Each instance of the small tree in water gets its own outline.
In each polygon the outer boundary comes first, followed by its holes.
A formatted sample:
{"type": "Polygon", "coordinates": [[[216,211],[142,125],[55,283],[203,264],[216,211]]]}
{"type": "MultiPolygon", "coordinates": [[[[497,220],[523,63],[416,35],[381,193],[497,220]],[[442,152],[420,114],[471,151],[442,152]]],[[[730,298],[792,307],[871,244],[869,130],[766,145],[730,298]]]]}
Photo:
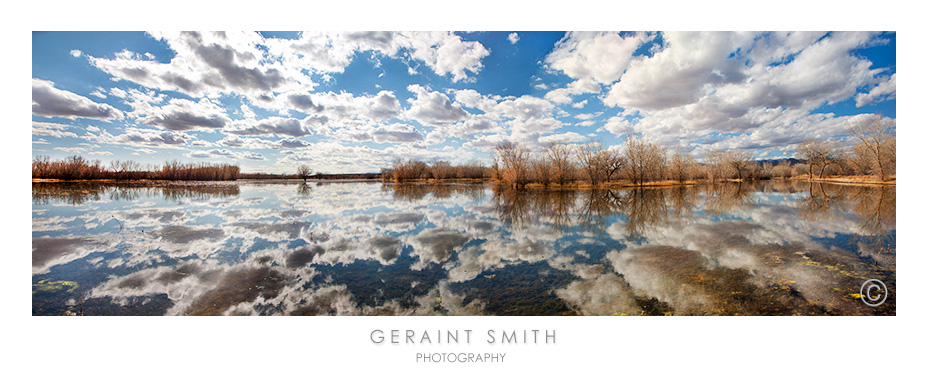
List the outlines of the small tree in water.
{"type": "Polygon", "coordinates": [[[297,176],[301,177],[305,182],[312,173],[312,169],[306,165],[302,165],[298,167],[297,172],[297,176]]]}

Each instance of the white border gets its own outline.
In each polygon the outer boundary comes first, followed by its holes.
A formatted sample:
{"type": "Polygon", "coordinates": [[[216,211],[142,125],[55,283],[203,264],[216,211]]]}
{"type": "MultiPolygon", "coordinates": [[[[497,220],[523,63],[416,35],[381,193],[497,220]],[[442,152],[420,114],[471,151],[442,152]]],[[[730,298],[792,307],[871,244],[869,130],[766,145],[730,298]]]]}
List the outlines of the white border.
{"type": "Polygon", "coordinates": [[[3,315],[6,368],[37,373],[89,372],[98,373],[271,373],[283,370],[297,373],[354,372],[467,373],[538,373],[596,371],[609,373],[672,372],[796,373],[894,373],[923,367],[914,358],[921,335],[923,250],[914,237],[919,231],[917,214],[923,207],[916,174],[921,167],[916,141],[922,138],[919,110],[923,40],[919,9],[912,2],[890,1],[809,2],[789,0],[760,3],[736,1],[655,1],[626,4],[598,1],[521,2],[467,1],[455,3],[431,1],[333,2],[329,3],[264,1],[208,3],[173,0],[132,4],[123,0],[83,2],[53,0],[6,7],[2,24],[9,41],[4,55],[3,108],[10,136],[2,137],[5,166],[13,172],[4,186],[3,233],[13,239],[3,250],[3,315]],[[309,317],[213,318],[141,317],[32,317],[28,288],[30,255],[31,205],[27,181],[30,141],[28,102],[31,55],[31,30],[133,30],[146,29],[243,30],[530,30],[897,30],[898,64],[899,173],[898,200],[898,300],[896,317],[524,317],[309,317]],[[506,348],[470,344],[469,351],[505,351],[506,363],[490,365],[464,364],[422,365],[412,361],[422,346],[373,345],[368,336],[371,329],[472,329],[480,332],[489,329],[557,329],[557,344],[506,348]]]}

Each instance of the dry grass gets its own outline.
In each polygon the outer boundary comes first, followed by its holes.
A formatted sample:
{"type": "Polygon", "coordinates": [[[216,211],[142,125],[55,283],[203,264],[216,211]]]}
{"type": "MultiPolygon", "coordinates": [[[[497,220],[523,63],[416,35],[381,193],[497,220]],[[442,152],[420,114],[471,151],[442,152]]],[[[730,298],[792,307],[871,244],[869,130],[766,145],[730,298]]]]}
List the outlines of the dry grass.
{"type": "MultiPolygon", "coordinates": [[[[829,182],[838,183],[857,184],[884,185],[896,185],[896,175],[889,176],[885,181],[881,181],[877,176],[863,175],[852,175],[850,176],[834,176],[822,178],[813,178],[813,181],[820,182],[829,182]]],[[[810,181],[809,175],[799,175],[790,179],[805,180],[810,181]]]]}

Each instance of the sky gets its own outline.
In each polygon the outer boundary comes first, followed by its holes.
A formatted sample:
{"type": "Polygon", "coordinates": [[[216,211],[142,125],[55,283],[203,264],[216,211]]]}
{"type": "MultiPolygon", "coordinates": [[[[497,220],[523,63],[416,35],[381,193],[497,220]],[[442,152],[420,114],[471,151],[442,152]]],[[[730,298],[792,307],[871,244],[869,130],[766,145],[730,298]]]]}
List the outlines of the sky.
{"type": "Polygon", "coordinates": [[[792,157],[799,143],[807,139],[833,139],[847,149],[854,141],[847,125],[877,115],[896,117],[896,34],[887,32],[354,32],[32,32],[32,155],[60,159],[74,154],[101,161],[132,160],[151,165],[170,160],[239,164],[244,172],[292,173],[302,163],[324,173],[375,172],[399,159],[446,160],[456,164],[478,159],[488,166],[495,144],[508,139],[538,152],[550,141],[573,143],[601,142],[605,148],[620,150],[628,134],[636,134],[673,150],[689,151],[697,158],[712,149],[740,149],[752,152],[758,160],[792,157]]]}

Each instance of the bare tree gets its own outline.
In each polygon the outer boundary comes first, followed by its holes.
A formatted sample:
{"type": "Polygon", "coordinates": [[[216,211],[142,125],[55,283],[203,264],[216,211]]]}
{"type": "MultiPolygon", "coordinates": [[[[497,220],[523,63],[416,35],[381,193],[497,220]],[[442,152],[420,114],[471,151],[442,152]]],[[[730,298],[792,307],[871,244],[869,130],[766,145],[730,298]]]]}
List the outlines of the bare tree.
{"type": "Polygon", "coordinates": [[[729,178],[731,174],[729,172],[725,163],[725,151],[713,149],[706,152],[704,156],[708,166],[708,173],[711,181],[722,180],[729,178]]]}
{"type": "Polygon", "coordinates": [[[431,176],[436,179],[441,180],[450,178],[454,176],[453,168],[449,162],[445,161],[434,161],[430,167],[431,176]]]}
{"type": "Polygon", "coordinates": [[[530,179],[541,184],[545,189],[549,186],[553,179],[552,167],[553,163],[546,157],[539,157],[541,158],[531,159],[529,167],[530,169],[530,179]]]}
{"type": "Polygon", "coordinates": [[[572,148],[567,144],[560,142],[550,142],[545,148],[544,152],[546,157],[551,163],[552,180],[561,185],[561,186],[572,180],[574,173],[574,167],[571,161],[572,153],[572,148]]]}
{"type": "Polygon", "coordinates": [[[405,160],[397,159],[393,161],[392,175],[396,183],[397,182],[401,182],[425,178],[428,172],[428,167],[426,163],[416,159],[411,159],[405,160]]]}
{"type": "Polygon", "coordinates": [[[724,153],[724,163],[729,166],[729,168],[735,172],[738,179],[743,179],[747,177],[747,173],[752,165],[754,156],[752,153],[744,150],[729,150],[724,153]]]}
{"type": "Polygon", "coordinates": [[[312,173],[312,169],[306,165],[302,165],[297,168],[297,175],[298,177],[303,178],[304,182],[310,177],[312,173]]]}
{"type": "Polygon", "coordinates": [[[597,142],[591,142],[579,147],[577,151],[577,157],[579,161],[579,166],[582,170],[588,182],[593,185],[598,185],[608,178],[610,153],[602,148],[601,144],[597,142]]]}
{"type": "Polygon", "coordinates": [[[528,170],[528,164],[530,152],[528,149],[518,144],[506,140],[496,145],[495,162],[498,164],[500,179],[518,189],[522,188],[527,184],[528,170]]]}
{"type": "Polygon", "coordinates": [[[662,177],[662,174],[666,164],[665,151],[662,147],[654,143],[648,142],[636,136],[631,135],[624,141],[624,156],[630,177],[633,182],[641,185],[646,181],[651,181],[662,177]]]}
{"type": "Polygon", "coordinates": [[[682,183],[691,177],[691,170],[694,164],[694,158],[687,152],[678,148],[669,160],[668,170],[670,177],[682,183]]]}
{"type": "Polygon", "coordinates": [[[784,161],[773,167],[770,172],[772,177],[781,178],[786,178],[791,177],[791,168],[790,161],[784,161]]]}
{"type": "Polygon", "coordinates": [[[867,162],[882,181],[888,176],[895,173],[896,155],[896,139],[894,122],[877,115],[866,119],[853,121],[849,128],[859,141],[860,146],[854,149],[858,158],[867,162]]]}
{"type": "Polygon", "coordinates": [[[814,166],[819,166],[819,177],[822,178],[827,166],[837,163],[842,157],[841,153],[837,150],[833,142],[814,139],[810,139],[802,142],[798,147],[798,157],[806,159],[808,164],[810,177],[813,179],[814,166]]]}

